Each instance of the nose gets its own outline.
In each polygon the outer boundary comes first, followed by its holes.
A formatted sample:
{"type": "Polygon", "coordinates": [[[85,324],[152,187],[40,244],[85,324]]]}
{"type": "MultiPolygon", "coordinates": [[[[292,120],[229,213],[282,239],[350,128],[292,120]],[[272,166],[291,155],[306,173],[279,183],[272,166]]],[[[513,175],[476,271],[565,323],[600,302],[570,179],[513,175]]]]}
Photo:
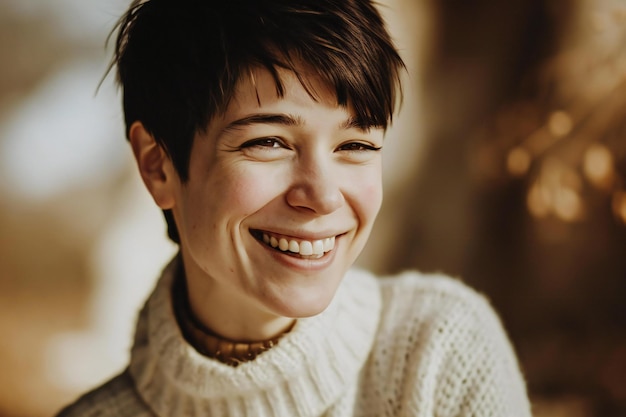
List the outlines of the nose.
{"type": "Polygon", "coordinates": [[[311,161],[305,162],[301,161],[294,171],[293,178],[293,182],[286,194],[286,200],[289,205],[300,210],[313,212],[320,215],[329,214],[341,207],[344,203],[344,197],[338,182],[338,174],[331,169],[332,163],[325,164],[320,161],[311,161]]]}

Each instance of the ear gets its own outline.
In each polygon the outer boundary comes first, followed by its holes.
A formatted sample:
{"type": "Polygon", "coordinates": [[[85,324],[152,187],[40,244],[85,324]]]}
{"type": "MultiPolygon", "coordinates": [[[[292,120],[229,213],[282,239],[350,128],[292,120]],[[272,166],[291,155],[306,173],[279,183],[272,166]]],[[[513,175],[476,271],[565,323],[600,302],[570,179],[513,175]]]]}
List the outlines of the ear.
{"type": "Polygon", "coordinates": [[[136,162],[141,176],[145,185],[156,203],[160,208],[165,210],[170,209],[175,205],[175,195],[176,185],[180,183],[178,175],[169,156],[162,147],[147,130],[141,122],[135,121],[131,126],[129,132],[129,139],[136,162]]]}

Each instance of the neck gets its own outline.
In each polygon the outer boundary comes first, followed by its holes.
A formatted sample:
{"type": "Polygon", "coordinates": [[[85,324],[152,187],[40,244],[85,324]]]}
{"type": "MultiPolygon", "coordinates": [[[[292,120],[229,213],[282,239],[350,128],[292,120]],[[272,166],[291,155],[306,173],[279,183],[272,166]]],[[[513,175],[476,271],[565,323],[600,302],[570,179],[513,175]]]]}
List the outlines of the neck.
{"type": "Polygon", "coordinates": [[[180,274],[185,283],[185,296],[189,306],[190,313],[199,324],[210,331],[218,337],[236,342],[260,342],[275,339],[293,327],[295,319],[276,315],[258,306],[256,302],[221,286],[215,285],[210,277],[196,274],[181,265],[180,274]]]}

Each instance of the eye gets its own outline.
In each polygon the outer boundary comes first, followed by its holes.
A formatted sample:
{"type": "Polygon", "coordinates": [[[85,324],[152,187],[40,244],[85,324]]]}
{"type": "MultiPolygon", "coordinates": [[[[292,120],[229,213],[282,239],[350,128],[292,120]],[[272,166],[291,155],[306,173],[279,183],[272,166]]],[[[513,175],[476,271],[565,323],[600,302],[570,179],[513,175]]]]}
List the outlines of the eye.
{"type": "Polygon", "coordinates": [[[360,142],[349,142],[341,145],[336,149],[339,151],[357,152],[372,151],[380,151],[383,147],[377,147],[371,144],[360,142]]]}
{"type": "Polygon", "coordinates": [[[252,148],[263,148],[267,149],[276,148],[287,148],[283,141],[276,137],[266,137],[260,138],[250,140],[241,145],[241,149],[252,148]]]}
{"type": "Polygon", "coordinates": [[[335,149],[337,154],[344,162],[351,163],[361,164],[370,162],[378,159],[382,146],[376,146],[370,142],[356,141],[344,142],[335,149]]]}
{"type": "Polygon", "coordinates": [[[291,153],[291,148],[284,140],[279,137],[268,137],[256,138],[245,142],[239,146],[239,151],[249,159],[264,162],[279,160],[288,157],[291,153]]]}

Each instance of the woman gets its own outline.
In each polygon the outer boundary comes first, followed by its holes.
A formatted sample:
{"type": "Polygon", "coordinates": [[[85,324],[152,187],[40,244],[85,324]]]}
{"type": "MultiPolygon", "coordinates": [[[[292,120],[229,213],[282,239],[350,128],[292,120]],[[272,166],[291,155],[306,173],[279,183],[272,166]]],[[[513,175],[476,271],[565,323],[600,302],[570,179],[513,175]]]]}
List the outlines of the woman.
{"type": "Polygon", "coordinates": [[[123,93],[127,134],[143,181],[168,222],[170,237],[181,246],[179,254],[170,262],[141,313],[128,369],[61,412],[60,416],[530,416],[524,385],[512,349],[495,314],[483,298],[451,278],[413,273],[382,279],[351,267],[366,242],[382,200],[381,157],[385,129],[392,118],[403,64],[371,0],[239,0],[228,2],[192,0],[152,0],[134,3],[120,22],[115,61],[123,93]]]}

